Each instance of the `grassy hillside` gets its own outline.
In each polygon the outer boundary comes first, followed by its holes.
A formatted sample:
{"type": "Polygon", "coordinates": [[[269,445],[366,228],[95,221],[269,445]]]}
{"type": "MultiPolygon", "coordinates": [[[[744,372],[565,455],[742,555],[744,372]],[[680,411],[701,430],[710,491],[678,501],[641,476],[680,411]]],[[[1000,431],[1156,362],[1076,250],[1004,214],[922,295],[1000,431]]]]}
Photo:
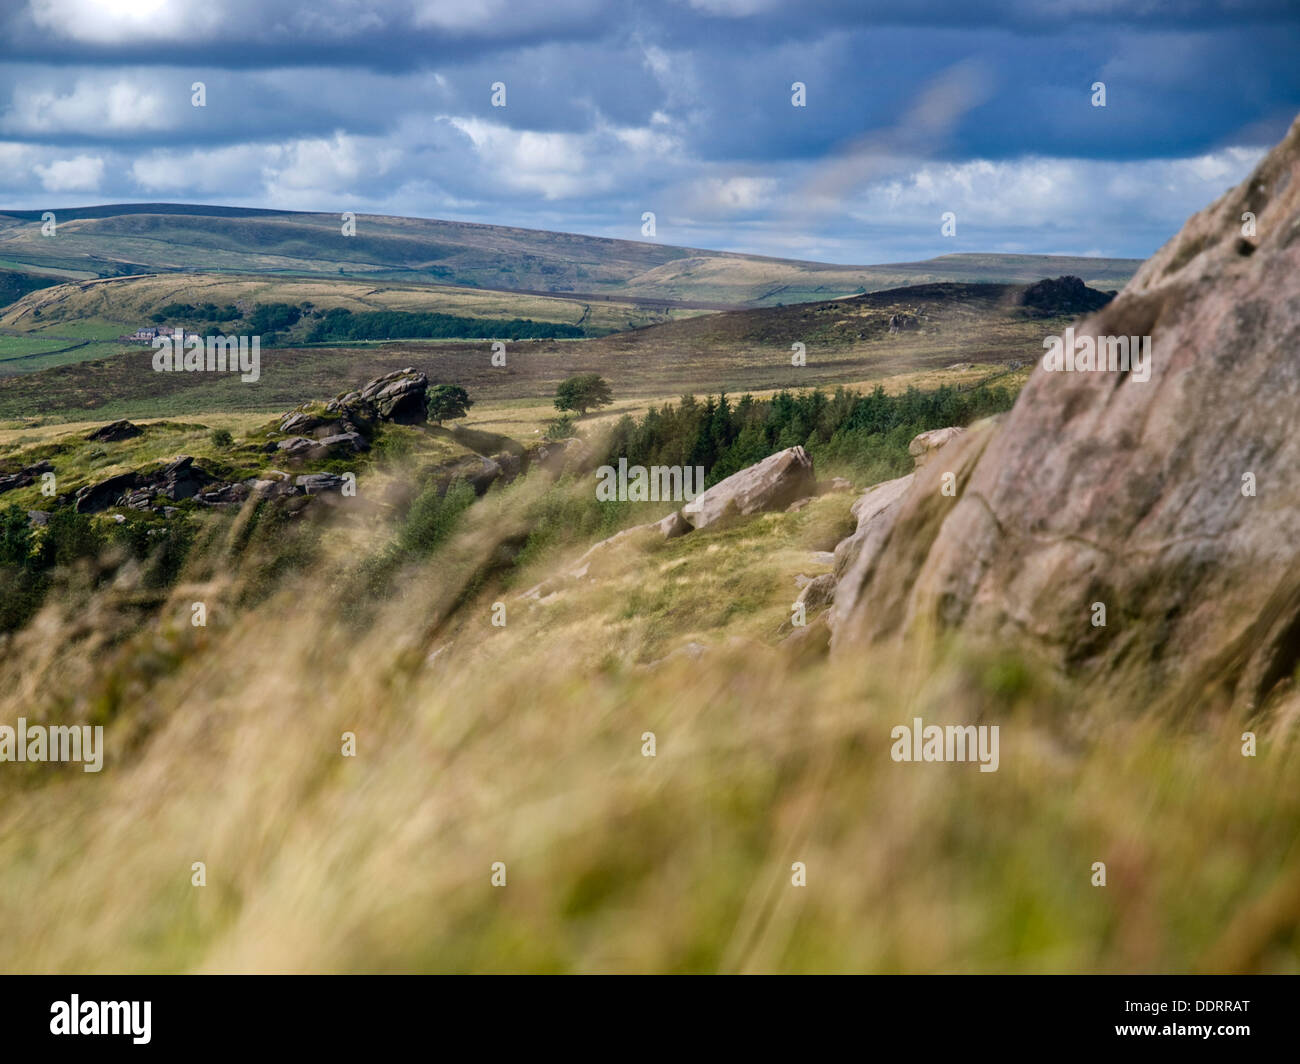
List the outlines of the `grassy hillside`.
{"type": "Polygon", "coordinates": [[[69,323],[110,325],[120,334],[150,323],[151,315],[170,304],[203,304],[310,303],[322,308],[341,307],[354,311],[392,310],[414,312],[442,312],[481,318],[523,318],[580,325],[597,330],[636,327],[664,320],[671,314],[691,313],[656,311],[628,303],[489,292],[455,287],[406,284],[376,284],[366,281],[187,274],[156,274],[68,283],[40,289],[0,310],[0,329],[31,332],[65,331],[69,323]]]}
{"type": "MultiPolygon", "coordinates": [[[[156,315],[172,306],[210,304],[248,309],[266,303],[286,303],[319,309],[342,308],[355,312],[439,313],[478,319],[522,319],[573,326],[591,335],[638,327],[704,312],[607,299],[591,300],[414,284],[379,284],[367,281],[177,273],[52,283],[26,294],[0,310],[0,376],[31,372],[53,366],[108,357],[132,348],[116,340],[160,319],[156,315]]],[[[165,323],[207,331],[207,324],[176,313],[161,315],[165,323]]],[[[305,336],[306,322],[297,332],[305,336]]]]}
{"type": "Polygon", "coordinates": [[[1119,291],[1141,263],[1137,260],[1084,258],[1080,257],[988,254],[952,254],[918,262],[855,267],[814,264],[791,264],[775,260],[705,257],[684,258],[647,272],[629,282],[629,289],[640,295],[656,295],[667,299],[695,297],[758,305],[792,304],[919,284],[945,282],[1000,283],[1029,283],[1046,276],[1077,275],[1094,288],[1119,291]]]}
{"type": "MultiPolygon", "coordinates": [[[[195,411],[242,411],[288,408],[310,395],[333,395],[357,381],[411,365],[426,372],[432,381],[461,384],[475,397],[491,400],[546,400],[561,380],[580,372],[602,373],[620,398],[643,398],[722,391],[735,392],[860,382],[965,364],[1031,363],[1042,355],[1042,338],[1070,319],[1029,318],[1012,303],[1018,289],[1005,286],[942,285],[907,288],[815,304],[747,310],[695,317],[589,340],[525,341],[508,345],[506,368],[493,367],[487,342],[399,342],[348,347],[264,349],[261,380],[255,386],[215,374],[155,374],[148,347],[0,381],[0,419],[173,416],[195,411]],[[807,365],[792,366],[793,343],[805,344],[807,365]],[[900,332],[889,331],[895,317],[907,324],[900,332]]],[[[88,284],[91,293],[98,288],[156,284],[148,279],[88,284]]]]}
{"type": "Polygon", "coordinates": [[[158,585],[153,564],[113,549],[63,569],[43,612],[0,654],[0,717],[102,724],[108,753],[98,775],[71,766],[11,765],[0,781],[0,969],[10,971],[1080,972],[1297,971],[1293,854],[1300,804],[1294,783],[1300,749],[1263,724],[1258,759],[1236,753],[1243,721],[1214,718],[1176,733],[1144,713],[1146,693],[1074,689],[1013,647],[913,646],[834,661],[785,638],[800,579],[827,571],[823,552],[850,528],[853,492],[826,493],[798,511],[766,514],[667,541],[636,534],[543,597],[524,594],[613,530],[657,517],[663,506],[595,502],[589,478],[524,477],[466,508],[394,507],[385,483],[423,488],[419,465],[394,456],[384,480],[363,480],[356,498],[280,521],[269,510],[210,516],[171,582],[158,585]],[[1000,771],[890,761],[891,728],[914,717],[1000,726],[1000,771]],[[1090,885],[1096,860],[1109,867],[1108,889],[1090,885]],[[196,600],[207,606],[207,627],[189,624],[196,600]],[[805,865],[807,886],[792,885],[793,863],[805,865]],[[342,757],[345,732],[356,739],[356,757],[342,757]],[[201,860],[207,885],[190,884],[201,860]]]}
{"type": "Polygon", "coordinates": [[[1042,256],[958,255],[896,266],[838,266],[678,247],[639,240],[622,240],[461,222],[359,215],[355,236],[343,237],[339,216],[188,205],[138,204],[58,210],[55,236],[42,236],[39,211],[0,211],[0,259],[45,269],[80,270],[99,276],[179,270],[340,277],[351,277],[548,293],[571,293],[705,304],[760,305],[828,298],[925,281],[1025,282],[1049,275],[1075,274],[1101,287],[1120,288],[1139,263],[1134,260],[1067,259],[1042,256]]]}

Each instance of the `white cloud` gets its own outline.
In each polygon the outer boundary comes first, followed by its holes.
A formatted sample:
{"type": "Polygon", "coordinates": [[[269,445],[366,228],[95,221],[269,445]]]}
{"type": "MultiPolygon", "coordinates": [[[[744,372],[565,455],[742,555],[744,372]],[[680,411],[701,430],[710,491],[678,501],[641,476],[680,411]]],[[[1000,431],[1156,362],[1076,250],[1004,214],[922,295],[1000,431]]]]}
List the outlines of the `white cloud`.
{"type": "Polygon", "coordinates": [[[101,185],[105,166],[103,158],[87,155],[80,155],[70,159],[56,160],[47,165],[37,164],[33,168],[39,176],[45,189],[50,192],[91,191],[98,189],[101,185]]]}
{"type": "Polygon", "coordinates": [[[352,201],[362,196],[370,183],[390,172],[403,158],[400,148],[372,140],[338,133],[329,138],[304,138],[281,145],[239,145],[213,150],[179,152],[159,150],[131,162],[131,176],[143,191],[181,196],[215,195],[224,200],[236,199],[262,206],[301,206],[305,209],[328,209],[342,197],[352,201]]]}
{"type": "Polygon", "coordinates": [[[25,132],[45,135],[70,132],[97,135],[107,131],[116,132],[155,131],[168,128],[167,102],[156,87],[140,85],[128,79],[93,76],[79,79],[70,91],[62,94],[50,87],[19,86],[15,89],[12,104],[0,125],[6,132],[25,132]]]}
{"type": "Polygon", "coordinates": [[[694,183],[689,199],[688,210],[706,214],[756,210],[768,205],[778,186],[776,178],[744,176],[727,177],[713,177],[694,183]]]}
{"type": "Polygon", "coordinates": [[[771,11],[781,5],[781,0],[688,0],[690,6],[707,14],[724,17],[741,18],[771,11]]]}
{"type": "Polygon", "coordinates": [[[552,0],[536,5],[522,5],[515,0],[415,0],[411,13],[415,27],[455,32],[472,32],[484,36],[504,35],[521,31],[537,31],[558,21],[594,17],[602,7],[601,0],[552,0]]]}
{"type": "Polygon", "coordinates": [[[268,149],[260,145],[236,145],[213,150],[157,151],[132,160],[130,174],[141,190],[150,193],[166,193],[182,195],[225,193],[246,195],[261,191],[268,149]]]}
{"type": "Polygon", "coordinates": [[[64,38],[95,44],[114,44],[143,39],[164,40],[205,33],[221,23],[224,13],[223,0],[203,0],[202,4],[187,0],[31,0],[29,10],[33,22],[39,27],[64,38]]]}
{"type": "Polygon", "coordinates": [[[586,153],[590,135],[519,130],[473,117],[450,117],[449,122],[467,137],[488,173],[506,186],[518,190],[539,193],[546,199],[565,198],[608,187],[607,170],[590,164],[586,153]]]}
{"type": "Polygon", "coordinates": [[[918,215],[935,215],[950,210],[970,224],[1013,231],[1075,226],[1085,232],[1091,223],[1101,223],[1108,231],[1117,226],[1167,222],[1175,228],[1190,214],[1203,207],[1242,178],[1264,153],[1262,149],[1231,148],[1186,159],[1122,161],[1033,157],[1003,161],[975,160],[953,164],[919,163],[907,172],[868,185],[853,197],[847,209],[864,224],[894,218],[907,222],[918,215]],[[1153,199],[1152,188],[1163,192],[1153,199]]]}

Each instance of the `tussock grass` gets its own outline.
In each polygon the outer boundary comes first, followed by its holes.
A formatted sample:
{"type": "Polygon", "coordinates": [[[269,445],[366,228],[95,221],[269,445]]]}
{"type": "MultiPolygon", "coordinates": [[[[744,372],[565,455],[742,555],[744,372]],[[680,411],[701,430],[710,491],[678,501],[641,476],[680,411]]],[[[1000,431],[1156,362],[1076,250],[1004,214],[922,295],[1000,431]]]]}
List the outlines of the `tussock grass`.
{"type": "Polygon", "coordinates": [[[809,553],[854,497],[832,494],[795,513],[769,515],[666,542],[626,536],[587,573],[539,601],[519,593],[564,569],[605,530],[654,518],[629,509],[583,519],[582,485],[528,476],[464,509],[428,552],[408,559],[364,627],[345,622],[339,593],[367,528],[371,551],[399,538],[402,515],[363,491],[355,506],[251,528],[252,514],[213,526],[161,607],[131,621],[131,574],[95,588],[74,574],[0,657],[0,720],[104,721],[109,754],[99,776],[65,765],[19,776],[0,765],[0,968],[9,971],[853,971],[898,972],[1296,971],[1300,799],[1293,717],[1257,722],[1259,757],[1240,756],[1242,721],[1188,710],[1180,725],[1154,717],[1136,693],[1079,689],[1010,648],[935,644],[869,648],[808,664],[780,643],[798,573],[816,572],[809,553]],[[1001,770],[981,774],[973,764],[899,764],[890,760],[890,728],[911,720],[1000,726],[1001,770]],[[291,539],[304,556],[257,596],[247,586],[291,539]],[[540,511],[563,522],[521,555],[540,511]],[[189,628],[189,602],[208,602],[209,627],[189,628]],[[1108,886],[1090,885],[1092,861],[1107,862],[1108,886]],[[207,887],[190,886],[192,862],[207,863],[207,887]],[[340,757],[342,733],[355,732],[358,757],[340,757]],[[791,886],[792,862],[807,864],[808,887],[791,886]],[[507,864],[507,886],[489,884],[495,861],[507,864]],[[656,735],[657,757],[642,757],[643,733],[656,735]],[[506,606],[506,627],[491,624],[496,602],[506,606]]]}

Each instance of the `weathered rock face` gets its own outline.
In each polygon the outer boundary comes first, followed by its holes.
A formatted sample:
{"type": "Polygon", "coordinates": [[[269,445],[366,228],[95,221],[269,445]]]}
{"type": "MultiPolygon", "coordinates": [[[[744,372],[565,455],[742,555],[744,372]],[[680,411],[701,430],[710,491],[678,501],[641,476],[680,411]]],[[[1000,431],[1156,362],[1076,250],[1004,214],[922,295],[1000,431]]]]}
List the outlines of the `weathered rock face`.
{"type": "Polygon", "coordinates": [[[359,389],[331,400],[321,408],[311,403],[305,404],[283,415],[278,426],[278,432],[297,438],[310,438],[315,441],[324,442],[340,436],[366,436],[376,421],[389,421],[404,424],[421,424],[427,421],[426,403],[428,380],[424,373],[409,367],[371,380],[359,389]]]}
{"type": "Polygon", "coordinates": [[[853,534],[840,542],[834,551],[835,605],[829,623],[833,626],[839,623],[841,616],[851,615],[856,607],[858,594],[888,537],[915,474],[877,484],[866,492],[850,509],[857,520],[857,527],[853,534]]]}
{"type": "Polygon", "coordinates": [[[150,508],[156,495],[164,495],[175,501],[194,497],[205,487],[213,482],[213,477],[204,470],[194,465],[192,456],[181,456],[151,474],[137,471],[118,474],[92,485],[87,485],[78,490],[75,496],[75,510],[80,513],[97,513],[120,503],[134,509],[142,510],[150,508]]]}
{"type": "Polygon", "coordinates": [[[427,421],[426,401],[428,382],[425,374],[410,367],[371,380],[360,389],[327,406],[327,412],[343,411],[348,413],[350,407],[365,406],[372,408],[380,419],[405,424],[420,424],[427,421]]]}
{"type": "Polygon", "coordinates": [[[45,472],[52,472],[54,467],[50,461],[46,460],[24,468],[15,473],[9,474],[0,474],[0,493],[30,485],[45,472]]]}
{"type": "Polygon", "coordinates": [[[1121,295],[1075,329],[1079,336],[1152,336],[1150,380],[1115,371],[1053,372],[1037,367],[1015,407],[997,426],[970,430],[917,472],[882,543],[867,562],[865,549],[836,592],[835,654],[919,628],[951,628],[1045,651],[1065,669],[1178,701],[1217,692],[1239,705],[1257,705],[1300,661],[1300,434],[1295,427],[1300,395],[1300,130],[1300,121],[1247,181],[1189,220],[1181,232],[1143,266],[1121,295]],[[941,495],[941,474],[956,473],[957,498],[941,495]],[[1242,237],[1244,213],[1255,216],[1258,237],[1242,237]],[[1106,627],[1093,626],[1094,602],[1107,606],[1106,627]]]}
{"type": "Polygon", "coordinates": [[[192,456],[181,456],[164,467],[153,479],[161,493],[177,501],[193,497],[203,488],[213,482],[214,478],[204,470],[194,465],[192,456]]]}
{"type": "Polygon", "coordinates": [[[143,430],[128,420],[123,419],[104,425],[85,436],[88,441],[99,442],[115,442],[140,436],[143,430]]]}
{"type": "Polygon", "coordinates": [[[140,488],[143,480],[138,473],[130,472],[113,476],[92,485],[86,485],[77,491],[75,497],[75,510],[79,513],[96,513],[115,505],[126,492],[140,488]]]}
{"type": "Polygon", "coordinates": [[[341,475],[330,473],[305,474],[297,477],[294,482],[295,486],[309,495],[317,495],[334,492],[341,492],[347,480],[341,475]]]}
{"type": "Polygon", "coordinates": [[[913,457],[915,466],[919,467],[925,463],[933,453],[950,442],[962,433],[963,429],[959,427],[947,427],[919,433],[909,444],[909,455],[913,457]]]}
{"type": "Polygon", "coordinates": [[[694,529],[701,529],[715,523],[728,513],[744,515],[783,509],[796,500],[817,493],[812,461],[800,445],[774,454],[760,462],[728,477],[699,495],[681,509],[682,516],[694,529]]]}
{"type": "Polygon", "coordinates": [[[1075,316],[1091,313],[1103,307],[1114,298],[1114,293],[1089,288],[1078,276],[1063,276],[1055,279],[1045,279],[1028,286],[1019,294],[1018,303],[1031,316],[1075,316]]]}

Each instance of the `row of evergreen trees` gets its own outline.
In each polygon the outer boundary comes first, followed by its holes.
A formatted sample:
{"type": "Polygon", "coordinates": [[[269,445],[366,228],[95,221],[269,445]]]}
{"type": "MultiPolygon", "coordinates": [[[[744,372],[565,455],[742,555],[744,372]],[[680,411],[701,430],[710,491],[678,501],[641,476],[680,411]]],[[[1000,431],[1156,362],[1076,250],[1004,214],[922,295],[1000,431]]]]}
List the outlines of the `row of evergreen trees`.
{"type": "Polygon", "coordinates": [[[929,392],[912,389],[892,397],[879,387],[867,394],[840,388],[830,395],[819,389],[796,393],[784,391],[767,400],[745,395],[733,403],[725,394],[699,402],[693,395],[651,410],[639,420],[626,415],[614,426],[606,458],[609,465],[626,456],[629,465],[703,465],[710,485],[778,451],[802,444],[820,469],[834,468],[871,481],[903,474],[913,466],[906,447],[917,433],[946,426],[963,425],[1011,407],[1016,394],[1002,387],[984,386],[965,391],[946,386],[929,392]]]}
{"type": "Polygon", "coordinates": [[[333,308],[321,315],[308,334],[306,340],[313,343],[327,342],[427,338],[448,339],[489,337],[502,340],[579,338],[585,335],[581,327],[565,323],[537,322],[530,319],[484,319],[434,312],[374,311],[352,312],[345,308],[333,308]]]}

